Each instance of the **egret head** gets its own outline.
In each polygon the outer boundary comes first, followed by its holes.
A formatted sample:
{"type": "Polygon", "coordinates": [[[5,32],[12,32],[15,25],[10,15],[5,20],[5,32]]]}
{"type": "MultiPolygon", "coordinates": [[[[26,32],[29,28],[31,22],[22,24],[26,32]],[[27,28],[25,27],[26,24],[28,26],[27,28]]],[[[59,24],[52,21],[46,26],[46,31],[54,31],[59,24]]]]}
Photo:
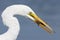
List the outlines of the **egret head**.
{"type": "Polygon", "coordinates": [[[40,18],[36,15],[36,14],[30,7],[26,6],[22,6],[23,11],[23,15],[28,18],[35,22],[37,25],[38,23],[38,27],[39,26],[45,30],[49,33],[51,33],[52,35],[53,31],[52,28],[45,22],[40,18]]]}

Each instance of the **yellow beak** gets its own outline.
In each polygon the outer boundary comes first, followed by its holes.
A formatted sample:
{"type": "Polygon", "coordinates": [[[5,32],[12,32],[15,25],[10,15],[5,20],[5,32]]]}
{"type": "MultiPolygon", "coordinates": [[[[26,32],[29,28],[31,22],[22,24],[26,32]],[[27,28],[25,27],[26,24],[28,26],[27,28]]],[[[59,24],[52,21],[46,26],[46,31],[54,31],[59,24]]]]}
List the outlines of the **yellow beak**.
{"type": "Polygon", "coordinates": [[[29,14],[30,18],[42,28],[46,31],[51,34],[55,33],[54,32],[50,26],[40,18],[34,13],[30,12],[29,14]]]}

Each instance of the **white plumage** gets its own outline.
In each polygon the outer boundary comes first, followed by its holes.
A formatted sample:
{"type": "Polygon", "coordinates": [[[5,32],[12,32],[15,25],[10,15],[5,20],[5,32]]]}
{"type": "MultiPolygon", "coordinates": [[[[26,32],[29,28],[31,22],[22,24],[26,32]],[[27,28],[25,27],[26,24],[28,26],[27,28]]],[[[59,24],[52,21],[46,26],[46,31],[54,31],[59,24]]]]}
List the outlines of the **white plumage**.
{"type": "Polygon", "coordinates": [[[8,7],[7,7],[3,12],[1,16],[4,24],[5,25],[10,28],[8,29],[9,30],[5,33],[1,35],[0,36],[0,40],[16,40],[17,37],[20,29],[19,25],[20,26],[18,21],[17,18],[13,17],[15,15],[19,15],[27,17],[26,14],[27,16],[29,12],[32,11],[28,6],[22,5],[13,5],[8,7]]]}
{"type": "MultiPolygon", "coordinates": [[[[3,11],[1,16],[4,24],[5,25],[10,28],[8,30],[8,31],[1,35],[0,36],[0,40],[16,40],[16,39],[18,35],[20,30],[20,26],[18,21],[16,17],[14,17],[14,15],[18,15],[26,17],[31,19],[34,20],[34,18],[26,15],[30,14],[28,13],[30,12],[34,13],[32,9],[29,7],[25,5],[11,5],[13,6],[9,6],[3,11]]],[[[50,29],[51,31],[51,28],[50,29]]]]}

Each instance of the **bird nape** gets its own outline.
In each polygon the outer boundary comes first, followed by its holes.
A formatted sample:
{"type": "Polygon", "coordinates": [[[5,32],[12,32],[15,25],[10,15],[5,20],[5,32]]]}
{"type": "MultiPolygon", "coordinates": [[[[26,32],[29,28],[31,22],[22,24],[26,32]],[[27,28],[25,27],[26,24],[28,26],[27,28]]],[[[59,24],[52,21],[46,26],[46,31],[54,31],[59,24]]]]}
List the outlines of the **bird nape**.
{"type": "Polygon", "coordinates": [[[0,40],[16,40],[16,39],[18,35],[20,30],[20,26],[18,25],[20,25],[16,17],[13,16],[16,15],[16,14],[22,16],[26,17],[32,20],[36,23],[42,28],[47,31],[47,32],[51,34],[54,33],[53,29],[45,22],[35,14],[35,13],[29,6],[25,5],[13,5],[9,6],[3,11],[1,16],[2,18],[2,20],[5,26],[6,24],[6,26],[10,28],[6,31],[8,32],[3,33],[5,34],[0,35],[0,40]]]}

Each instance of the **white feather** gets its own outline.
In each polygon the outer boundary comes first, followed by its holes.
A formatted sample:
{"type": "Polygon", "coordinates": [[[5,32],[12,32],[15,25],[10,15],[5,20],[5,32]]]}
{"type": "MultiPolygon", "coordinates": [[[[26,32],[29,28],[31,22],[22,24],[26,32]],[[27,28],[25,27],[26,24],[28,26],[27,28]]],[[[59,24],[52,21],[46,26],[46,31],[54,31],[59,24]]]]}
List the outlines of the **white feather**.
{"type": "Polygon", "coordinates": [[[27,17],[27,16],[29,12],[33,12],[31,8],[25,5],[11,5],[13,6],[9,6],[3,11],[1,16],[4,24],[5,25],[10,28],[8,30],[8,31],[1,35],[0,36],[0,40],[16,40],[16,39],[18,35],[20,30],[20,26],[18,20],[14,17],[12,16],[16,15],[20,15],[26,17],[27,17]]]}

